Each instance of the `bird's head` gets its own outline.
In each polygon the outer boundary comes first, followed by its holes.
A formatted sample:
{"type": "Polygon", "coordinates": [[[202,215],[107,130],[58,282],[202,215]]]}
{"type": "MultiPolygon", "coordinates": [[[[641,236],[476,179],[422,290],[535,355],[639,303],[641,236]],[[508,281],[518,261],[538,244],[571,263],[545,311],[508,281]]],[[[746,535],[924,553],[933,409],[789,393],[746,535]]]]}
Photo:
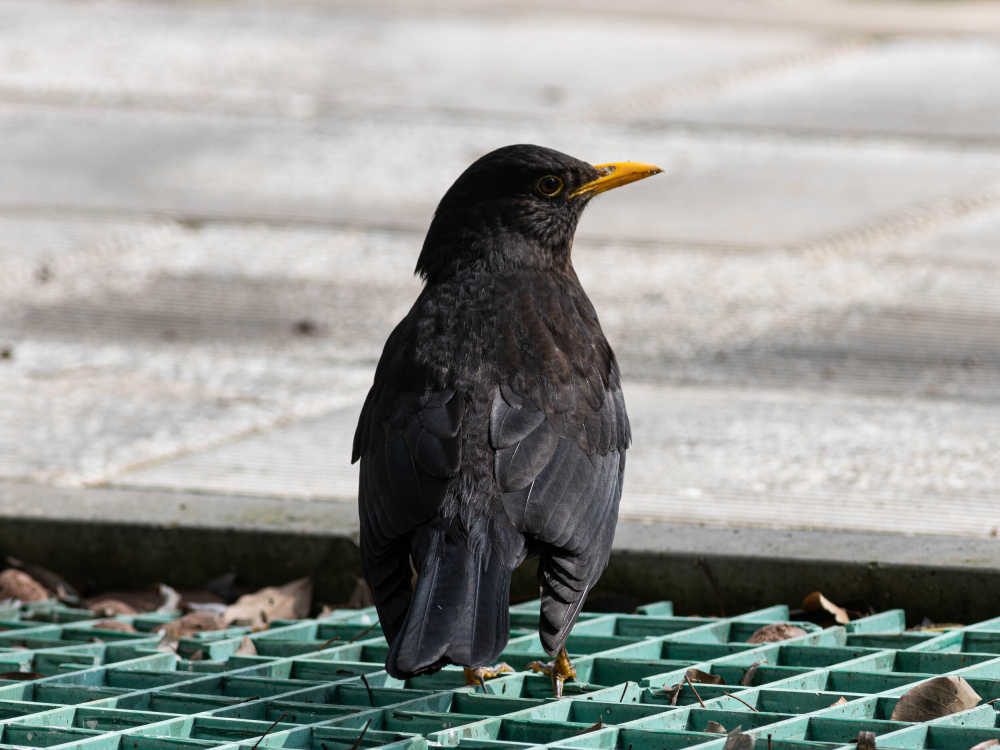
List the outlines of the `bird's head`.
{"type": "Polygon", "coordinates": [[[581,213],[591,198],[601,192],[659,173],[659,167],[633,162],[593,165],[554,150],[534,145],[514,145],[498,149],[483,156],[466,169],[442,198],[426,237],[415,271],[430,281],[447,278],[462,269],[475,268],[493,272],[568,267],[573,237],[581,213]]]}

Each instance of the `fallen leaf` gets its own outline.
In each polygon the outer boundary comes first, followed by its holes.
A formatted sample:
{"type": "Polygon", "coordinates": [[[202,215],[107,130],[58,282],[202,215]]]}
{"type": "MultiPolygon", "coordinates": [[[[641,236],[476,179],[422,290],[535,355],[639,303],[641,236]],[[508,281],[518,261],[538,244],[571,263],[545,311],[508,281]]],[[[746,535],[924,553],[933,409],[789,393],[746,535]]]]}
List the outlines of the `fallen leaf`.
{"type": "Polygon", "coordinates": [[[721,675],[710,674],[694,668],[690,668],[685,673],[685,677],[692,682],[698,683],[715,684],[723,684],[724,681],[721,675]]]}
{"type": "Polygon", "coordinates": [[[163,636],[157,645],[156,650],[177,654],[178,652],[179,642],[175,640],[172,641],[163,636]]]}
{"type": "Polygon", "coordinates": [[[39,679],[45,677],[43,674],[35,672],[7,672],[3,673],[0,673],[0,679],[5,680],[14,680],[25,681],[39,679]]]}
{"type": "Polygon", "coordinates": [[[258,655],[258,651],[253,641],[248,635],[244,635],[238,648],[235,653],[237,655],[254,656],[258,655]]]}
{"type": "Polygon", "coordinates": [[[203,649],[197,649],[188,657],[188,661],[201,661],[204,657],[204,653],[203,649]]]}
{"type": "Polygon", "coordinates": [[[119,615],[132,615],[137,614],[137,610],[128,604],[116,599],[99,599],[89,605],[90,612],[98,617],[113,617],[119,615]]]}
{"type": "Polygon", "coordinates": [[[598,718],[598,721],[592,725],[570,736],[576,736],[592,732],[597,731],[603,728],[603,720],[598,718]]]}
{"type": "Polygon", "coordinates": [[[224,617],[226,625],[247,625],[255,632],[268,628],[274,619],[300,619],[308,616],[312,595],[312,582],[310,578],[302,578],[280,587],[267,587],[256,592],[242,596],[233,604],[227,607],[224,617]]]}
{"type": "Polygon", "coordinates": [[[773,623],[764,626],[755,631],[748,640],[749,643],[764,643],[781,641],[805,635],[807,634],[805,630],[799,627],[786,623],[773,623]]]}
{"type": "Polygon", "coordinates": [[[678,683],[668,688],[664,686],[663,691],[668,693],[670,697],[669,705],[676,706],[683,683],[678,683]]]}
{"type": "Polygon", "coordinates": [[[740,686],[750,686],[758,668],[761,664],[766,663],[766,658],[755,662],[746,669],[740,680],[740,686]]]}
{"type": "Polygon", "coordinates": [[[67,581],[57,574],[37,564],[24,562],[16,558],[8,556],[6,560],[7,564],[26,573],[41,584],[49,591],[54,592],[56,597],[61,601],[68,604],[77,604],[80,599],[78,592],[67,581]]]}
{"type": "Polygon", "coordinates": [[[832,704],[831,703],[831,707],[834,706],[845,704],[848,702],[846,698],[842,696],[832,704]]]}
{"type": "Polygon", "coordinates": [[[0,599],[12,598],[25,602],[43,601],[50,598],[50,594],[47,589],[25,572],[11,568],[9,568],[0,573],[0,599]]]}
{"type": "Polygon", "coordinates": [[[916,722],[926,721],[970,708],[978,704],[981,699],[964,678],[956,676],[932,678],[915,686],[902,695],[897,702],[890,718],[895,721],[916,722]]]}
{"type": "Polygon", "coordinates": [[[181,638],[188,637],[201,632],[224,629],[226,625],[225,618],[217,613],[202,611],[196,611],[158,627],[153,632],[160,632],[166,640],[176,642],[181,638]]]}
{"type": "Polygon", "coordinates": [[[190,611],[190,609],[208,605],[218,606],[224,609],[226,605],[226,601],[211,591],[204,589],[178,589],[177,593],[182,597],[178,608],[185,612],[190,611]]]}
{"type": "Polygon", "coordinates": [[[859,731],[856,742],[858,750],[875,750],[876,747],[875,742],[875,733],[871,731],[859,731]]]}
{"type": "Polygon", "coordinates": [[[209,602],[189,602],[185,601],[184,606],[187,612],[204,611],[214,613],[224,616],[227,609],[227,605],[223,603],[209,602]]]}
{"type": "Polygon", "coordinates": [[[98,629],[122,632],[126,632],[133,633],[138,632],[131,624],[116,620],[103,620],[96,623],[91,627],[98,629]]]}
{"type": "Polygon", "coordinates": [[[179,608],[181,597],[176,590],[166,584],[160,583],[158,586],[158,591],[162,599],[160,604],[155,611],[161,613],[169,613],[177,611],[179,608]]]}
{"type": "Polygon", "coordinates": [[[709,720],[706,725],[703,731],[711,733],[724,734],[728,733],[726,728],[720,723],[716,722],[712,720],[709,720]]]}
{"type": "Polygon", "coordinates": [[[84,605],[89,608],[102,602],[113,601],[131,608],[134,613],[152,612],[158,607],[162,598],[155,586],[149,586],[142,589],[128,590],[114,590],[102,592],[99,596],[90,597],[84,601],[84,605]]]}
{"type": "Polygon", "coordinates": [[[943,632],[964,627],[965,625],[958,623],[934,623],[926,618],[919,626],[908,628],[906,632],[943,632]]]}
{"type": "Polygon", "coordinates": [[[970,750],[987,750],[1000,744],[1000,741],[994,738],[992,738],[979,743],[971,747],[970,750]]]}
{"type": "Polygon", "coordinates": [[[840,624],[846,624],[850,621],[850,617],[845,609],[837,605],[828,599],[820,591],[814,591],[805,597],[802,603],[802,609],[808,612],[815,612],[820,610],[824,610],[833,615],[836,622],[840,624]]]}
{"type": "Polygon", "coordinates": [[[723,750],[753,750],[755,742],[754,738],[750,735],[742,732],[740,727],[737,728],[728,733],[726,741],[723,750]]]}

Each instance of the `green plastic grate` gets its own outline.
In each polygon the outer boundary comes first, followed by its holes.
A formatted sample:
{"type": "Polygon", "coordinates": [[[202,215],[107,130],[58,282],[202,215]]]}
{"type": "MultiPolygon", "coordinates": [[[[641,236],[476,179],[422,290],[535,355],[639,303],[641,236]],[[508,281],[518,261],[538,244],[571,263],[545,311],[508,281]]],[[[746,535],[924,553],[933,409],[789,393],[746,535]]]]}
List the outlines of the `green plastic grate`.
{"type": "MultiPolygon", "coordinates": [[[[668,601],[641,606],[635,614],[583,613],[567,644],[578,673],[562,700],[553,700],[549,678],[524,671],[486,682],[486,689],[465,686],[462,669],[454,668],[403,682],[383,670],[387,647],[372,610],[339,610],[322,619],[274,622],[268,631],[250,634],[258,653],[254,656],[236,654],[248,629],[208,632],[180,640],[177,654],[157,650],[155,628],[173,618],[167,614],[114,618],[133,625],[137,633],[103,630],[89,612],[47,603],[0,611],[0,672],[37,673],[32,679],[0,679],[0,749],[56,747],[77,750],[176,750],[282,748],[306,750],[353,750],[360,747],[415,748],[436,745],[470,748],[596,748],[630,750],[723,750],[725,736],[707,731],[711,721],[753,735],[760,750],[829,750],[855,748],[859,731],[875,731],[877,748],[964,750],[989,739],[1000,739],[1000,719],[990,700],[1000,697],[1000,618],[936,634],[905,632],[904,612],[895,609],[825,630],[809,622],[796,623],[806,634],[780,643],[752,644],[746,641],[763,624],[789,622],[789,608],[780,605],[729,618],[677,617],[668,601]],[[936,675],[962,675],[985,700],[979,707],[916,725],[890,719],[897,698],[913,685],[936,675]],[[690,667],[722,677],[723,684],[684,685],[671,704],[672,690],[690,667]],[[755,663],[749,686],[740,684],[755,663]]],[[[511,607],[511,640],[502,658],[517,669],[545,656],[537,635],[538,601],[511,607]]]]}

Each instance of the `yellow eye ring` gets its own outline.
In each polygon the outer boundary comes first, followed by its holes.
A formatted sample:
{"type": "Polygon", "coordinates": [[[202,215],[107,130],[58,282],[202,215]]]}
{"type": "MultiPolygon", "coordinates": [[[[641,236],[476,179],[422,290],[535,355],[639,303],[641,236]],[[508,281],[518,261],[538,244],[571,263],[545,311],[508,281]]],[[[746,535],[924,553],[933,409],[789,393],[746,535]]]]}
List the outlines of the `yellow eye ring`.
{"type": "Polygon", "coordinates": [[[563,180],[557,176],[553,175],[545,175],[537,180],[535,184],[536,191],[541,195],[545,197],[553,197],[559,194],[562,190],[564,186],[563,180]]]}

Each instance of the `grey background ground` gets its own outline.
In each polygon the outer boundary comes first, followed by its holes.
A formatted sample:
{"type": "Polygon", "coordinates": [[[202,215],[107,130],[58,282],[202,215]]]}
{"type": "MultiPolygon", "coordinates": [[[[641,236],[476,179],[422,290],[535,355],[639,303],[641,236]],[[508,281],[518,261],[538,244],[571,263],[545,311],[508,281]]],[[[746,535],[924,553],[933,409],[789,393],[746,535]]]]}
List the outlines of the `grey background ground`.
{"type": "Polygon", "coordinates": [[[666,174],[595,200],[580,226],[574,261],[623,365],[635,440],[622,507],[624,546],[922,562],[1000,566],[1000,226],[1000,3],[698,1],[530,2],[60,2],[0,2],[0,506],[7,519],[57,517],[155,524],[352,534],[356,471],[348,463],[352,429],[384,338],[419,289],[411,272],[427,222],[440,195],[469,160],[511,142],[539,142],[596,162],[629,159],[658,163],[666,174]],[[929,538],[877,534],[947,535],[932,554],[929,538]]]}

